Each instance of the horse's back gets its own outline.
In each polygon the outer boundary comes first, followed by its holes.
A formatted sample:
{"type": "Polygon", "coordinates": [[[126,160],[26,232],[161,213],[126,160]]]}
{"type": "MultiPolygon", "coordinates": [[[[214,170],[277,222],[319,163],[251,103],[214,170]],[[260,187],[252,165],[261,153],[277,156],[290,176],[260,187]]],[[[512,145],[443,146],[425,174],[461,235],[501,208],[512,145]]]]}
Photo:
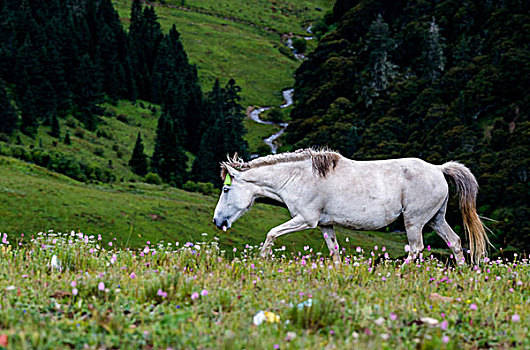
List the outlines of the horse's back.
{"type": "Polygon", "coordinates": [[[334,171],[323,183],[322,190],[325,198],[324,213],[331,218],[330,221],[340,225],[364,229],[373,229],[387,225],[394,220],[403,212],[408,211],[412,212],[441,205],[448,192],[448,187],[440,167],[416,158],[408,158],[368,161],[357,161],[343,158],[338,162],[334,171]]]}

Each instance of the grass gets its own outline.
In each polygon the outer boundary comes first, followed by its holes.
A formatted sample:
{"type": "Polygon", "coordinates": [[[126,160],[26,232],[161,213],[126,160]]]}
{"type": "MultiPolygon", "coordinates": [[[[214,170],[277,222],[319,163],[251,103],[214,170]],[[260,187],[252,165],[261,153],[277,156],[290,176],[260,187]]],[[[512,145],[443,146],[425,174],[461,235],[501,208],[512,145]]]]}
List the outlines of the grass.
{"type": "MultiPolygon", "coordinates": [[[[73,229],[90,234],[102,234],[105,243],[116,238],[115,244],[121,247],[140,247],[147,239],[152,242],[193,241],[200,239],[202,232],[212,236],[219,232],[211,223],[217,197],[187,192],[167,186],[159,186],[142,183],[117,183],[112,185],[84,184],[34,165],[11,158],[0,156],[0,200],[3,204],[0,208],[0,231],[11,234],[30,233],[50,230],[68,232],[73,229]]],[[[234,247],[241,249],[247,244],[257,245],[265,239],[268,230],[288,220],[290,216],[285,208],[262,204],[256,204],[249,213],[242,217],[227,234],[221,236],[220,245],[228,250],[234,247]]],[[[347,250],[354,250],[357,246],[368,247],[373,243],[387,246],[390,253],[393,257],[403,255],[404,235],[383,233],[339,230],[337,235],[347,250]]],[[[310,230],[284,236],[277,241],[277,246],[286,246],[289,251],[309,245],[316,251],[328,252],[319,230],[310,230]]]]}
{"type": "MultiPolygon", "coordinates": [[[[299,63],[288,58],[278,51],[281,43],[279,34],[265,30],[266,24],[257,26],[225,19],[225,16],[210,15],[197,12],[179,10],[170,4],[166,5],[157,5],[155,8],[163,29],[167,31],[174,23],[182,35],[181,39],[191,62],[197,65],[200,83],[204,91],[209,91],[217,77],[223,85],[232,77],[242,88],[241,96],[244,105],[273,105],[282,103],[281,95],[277,92],[293,85],[294,80],[292,76],[299,63]]],[[[251,7],[242,1],[220,2],[208,2],[210,5],[228,12],[233,6],[246,9],[241,16],[248,19],[255,20],[251,15],[264,9],[267,2],[259,1],[261,7],[251,7]]],[[[114,0],[113,3],[124,23],[129,21],[131,1],[123,0],[114,0]]],[[[284,21],[289,23],[290,29],[301,28],[301,23],[310,17],[316,19],[320,12],[310,11],[315,17],[303,15],[284,21]]],[[[201,4],[208,8],[207,2],[201,4]]]]}
{"type": "Polygon", "coordinates": [[[235,252],[219,250],[216,237],[204,236],[197,242],[173,241],[158,245],[145,243],[141,250],[125,250],[103,244],[97,236],[45,232],[22,242],[18,236],[1,235],[0,257],[0,346],[16,349],[51,349],[68,347],[74,349],[129,348],[170,349],[323,349],[367,348],[374,349],[432,349],[529,348],[530,309],[529,305],[530,267],[527,255],[511,262],[501,260],[486,261],[479,267],[451,267],[431,258],[411,263],[386,258],[375,264],[370,253],[381,254],[380,250],[344,256],[342,265],[335,265],[328,259],[305,249],[293,255],[276,250],[276,258],[265,260],[256,257],[256,247],[248,246],[235,252]],[[261,311],[267,312],[268,321],[256,322],[261,311]]]}
{"type": "Polygon", "coordinates": [[[300,35],[307,35],[305,28],[312,22],[323,16],[324,13],[332,8],[334,0],[314,0],[310,1],[304,0],[277,0],[273,1],[265,0],[250,0],[246,1],[230,0],[220,0],[215,2],[206,0],[171,0],[166,2],[173,5],[184,6],[192,10],[197,11],[207,12],[215,16],[230,18],[244,22],[260,28],[268,28],[278,33],[292,33],[300,35]]]}

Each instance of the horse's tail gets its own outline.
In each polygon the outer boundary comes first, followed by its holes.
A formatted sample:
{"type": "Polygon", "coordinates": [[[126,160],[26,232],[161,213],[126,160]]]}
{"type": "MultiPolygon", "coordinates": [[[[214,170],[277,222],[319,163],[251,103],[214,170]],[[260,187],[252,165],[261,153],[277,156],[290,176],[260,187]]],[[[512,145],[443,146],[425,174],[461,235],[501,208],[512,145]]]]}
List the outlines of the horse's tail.
{"type": "Polygon", "coordinates": [[[476,198],[479,186],[475,177],[467,167],[460,163],[452,161],[441,165],[441,169],[444,174],[448,175],[454,180],[459,198],[460,207],[462,212],[464,226],[464,230],[468,239],[471,253],[471,258],[477,265],[482,257],[486,255],[486,244],[492,245],[487,236],[485,227],[478,215],[476,209],[476,198]]]}

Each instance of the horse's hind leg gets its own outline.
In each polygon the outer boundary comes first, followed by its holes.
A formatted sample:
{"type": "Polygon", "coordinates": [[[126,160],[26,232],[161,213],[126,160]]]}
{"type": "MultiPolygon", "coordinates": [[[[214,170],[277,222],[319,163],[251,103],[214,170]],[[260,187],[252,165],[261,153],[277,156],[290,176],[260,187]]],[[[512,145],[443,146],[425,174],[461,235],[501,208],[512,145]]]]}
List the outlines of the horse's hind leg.
{"type": "Polygon", "coordinates": [[[321,231],[332,256],[334,261],[340,263],[341,261],[338,242],[337,241],[335,232],[333,226],[320,226],[321,231]]]}
{"type": "Polygon", "coordinates": [[[458,264],[463,264],[465,261],[461,246],[461,240],[459,236],[455,233],[446,221],[445,216],[447,204],[447,199],[438,212],[429,223],[429,226],[433,228],[436,232],[446,243],[451,249],[458,264]]]}

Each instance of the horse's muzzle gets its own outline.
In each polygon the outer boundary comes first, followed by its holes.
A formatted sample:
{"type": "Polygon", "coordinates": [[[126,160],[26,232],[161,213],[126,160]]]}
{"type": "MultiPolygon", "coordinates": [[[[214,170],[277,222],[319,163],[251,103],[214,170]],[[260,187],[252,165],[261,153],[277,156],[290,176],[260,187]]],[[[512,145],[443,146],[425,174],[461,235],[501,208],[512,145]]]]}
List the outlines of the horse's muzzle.
{"type": "Polygon", "coordinates": [[[214,217],[213,222],[217,228],[221,229],[226,232],[226,231],[229,227],[229,224],[227,220],[226,219],[222,220],[218,220],[215,218],[214,217]]]}

